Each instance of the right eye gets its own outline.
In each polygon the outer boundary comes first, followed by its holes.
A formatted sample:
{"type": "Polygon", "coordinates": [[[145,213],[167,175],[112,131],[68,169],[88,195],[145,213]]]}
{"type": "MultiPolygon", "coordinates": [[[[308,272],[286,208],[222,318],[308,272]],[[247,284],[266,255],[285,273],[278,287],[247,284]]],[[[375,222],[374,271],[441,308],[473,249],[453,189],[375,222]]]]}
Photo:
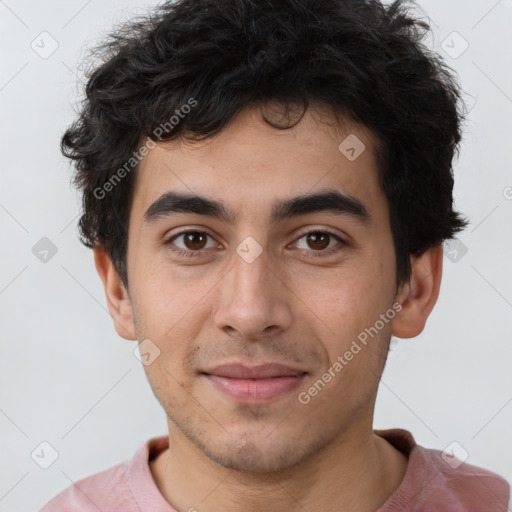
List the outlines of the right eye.
{"type": "MultiPolygon", "coordinates": [[[[196,230],[186,230],[188,231],[183,231],[172,236],[165,244],[174,253],[179,256],[190,257],[198,257],[202,256],[205,249],[205,242],[208,237],[213,239],[208,233],[196,230]],[[184,237],[182,243],[183,243],[183,247],[178,246],[178,248],[172,247],[175,246],[174,241],[181,237],[184,237]]],[[[212,247],[216,247],[214,243],[212,247]]]]}

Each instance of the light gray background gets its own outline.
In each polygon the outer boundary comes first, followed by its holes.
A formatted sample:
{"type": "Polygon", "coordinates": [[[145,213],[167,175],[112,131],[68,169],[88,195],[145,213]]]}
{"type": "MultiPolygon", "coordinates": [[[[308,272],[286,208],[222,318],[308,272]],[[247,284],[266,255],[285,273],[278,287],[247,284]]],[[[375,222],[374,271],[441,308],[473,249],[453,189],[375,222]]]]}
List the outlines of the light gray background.
{"type": "MultiPolygon", "coordinates": [[[[81,72],[78,66],[84,50],[94,44],[114,23],[143,12],[153,1],[76,0],[39,2],[0,0],[0,100],[1,104],[0,201],[0,309],[2,333],[0,367],[0,511],[34,511],[73,482],[128,459],[147,438],[166,433],[165,416],[149,388],[141,363],[132,355],[137,343],[118,338],[107,310],[103,289],[94,267],[92,253],[77,241],[78,194],[69,185],[70,163],[59,154],[59,138],[73,119],[81,72]],[[48,469],[42,469],[30,456],[43,440],[51,444],[60,455],[48,469]],[[44,264],[32,253],[33,246],[43,237],[49,238],[59,251],[44,264]],[[58,49],[45,60],[31,48],[31,43],[48,52],[51,42],[44,30],[59,43],[58,49]]],[[[434,0],[421,3],[435,30],[428,42],[458,72],[471,112],[456,168],[456,205],[472,222],[459,239],[468,250],[445,255],[441,295],[424,332],[415,339],[393,341],[377,404],[374,428],[402,427],[411,430],[420,445],[443,450],[455,440],[470,454],[466,462],[492,469],[512,482],[512,324],[512,173],[510,163],[512,127],[512,1],[456,1],[434,0]],[[460,56],[465,41],[469,46],[460,56]]],[[[43,460],[51,452],[43,447],[37,450],[43,460]]]]}

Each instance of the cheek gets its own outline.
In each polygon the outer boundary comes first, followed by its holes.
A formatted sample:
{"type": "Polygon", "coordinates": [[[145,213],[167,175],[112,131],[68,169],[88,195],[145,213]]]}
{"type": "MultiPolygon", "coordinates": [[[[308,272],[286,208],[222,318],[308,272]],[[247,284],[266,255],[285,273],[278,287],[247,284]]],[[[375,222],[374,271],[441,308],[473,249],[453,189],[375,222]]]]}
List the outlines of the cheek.
{"type": "Polygon", "coordinates": [[[371,322],[372,325],[386,309],[392,293],[391,287],[384,276],[387,271],[378,260],[372,262],[362,258],[357,261],[355,259],[340,267],[329,269],[316,269],[297,273],[290,286],[301,300],[305,312],[310,320],[324,329],[327,336],[341,335],[340,339],[355,336],[371,322]]]}
{"type": "Polygon", "coordinates": [[[161,272],[146,273],[143,279],[139,280],[133,291],[136,298],[134,310],[137,330],[137,336],[139,340],[148,340],[149,351],[158,355],[151,364],[144,367],[147,376],[152,385],[164,389],[168,389],[171,395],[174,388],[179,395],[179,390],[176,386],[178,382],[185,386],[190,376],[186,371],[192,367],[188,364],[196,349],[194,344],[199,337],[201,327],[204,323],[205,308],[201,306],[201,297],[205,294],[196,290],[192,283],[183,282],[181,287],[179,277],[165,275],[161,272]]]}
{"type": "Polygon", "coordinates": [[[176,337],[176,332],[182,330],[185,325],[189,329],[179,335],[191,336],[194,324],[200,326],[201,322],[190,323],[191,317],[195,318],[205,308],[201,308],[201,304],[208,300],[208,290],[212,289],[218,279],[212,272],[203,276],[198,275],[197,268],[191,267],[172,268],[171,263],[165,262],[141,265],[143,270],[134,280],[135,284],[134,293],[137,299],[139,323],[143,331],[156,337],[167,339],[176,337]]]}
{"type": "Polygon", "coordinates": [[[304,310],[310,323],[317,326],[316,331],[325,351],[331,365],[342,356],[343,369],[335,374],[345,376],[334,378],[344,389],[358,387],[365,388],[364,382],[371,384],[374,380],[368,369],[379,372],[382,356],[391,332],[391,320],[394,315],[388,315],[383,323],[380,316],[389,312],[393,295],[394,272],[390,272],[389,263],[380,258],[367,257],[342,268],[333,269],[323,274],[317,273],[314,286],[302,287],[297,283],[305,303],[308,307],[304,310]]]}

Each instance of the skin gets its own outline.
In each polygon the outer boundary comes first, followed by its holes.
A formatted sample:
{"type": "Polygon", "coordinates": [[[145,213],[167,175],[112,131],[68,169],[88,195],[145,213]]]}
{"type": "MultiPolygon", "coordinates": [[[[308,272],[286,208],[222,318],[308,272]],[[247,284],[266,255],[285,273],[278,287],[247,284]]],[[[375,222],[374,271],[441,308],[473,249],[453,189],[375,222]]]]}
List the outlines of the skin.
{"type": "MultiPolygon", "coordinates": [[[[397,289],[395,279],[395,256],[386,198],[379,186],[374,155],[375,138],[367,128],[348,119],[338,126],[329,111],[320,107],[309,109],[295,128],[279,131],[266,124],[255,107],[244,111],[215,137],[199,143],[175,141],[157,145],[143,160],[138,171],[130,217],[127,261],[129,290],[124,287],[107,254],[98,246],[94,251],[96,267],[104,285],[109,309],[119,336],[132,340],[150,339],[160,350],[160,356],[144,368],[155,395],[167,414],[171,447],[150,463],[150,467],[160,493],[180,512],[195,508],[198,512],[261,511],[376,511],[398,487],[407,469],[407,458],[372,430],[375,401],[391,335],[406,339],[420,334],[438,297],[442,268],[442,249],[439,245],[412,259],[412,278],[397,289]],[[309,372],[298,389],[263,404],[238,403],[217,390],[200,372],[215,365],[235,360],[294,363],[309,372]],[[371,217],[367,225],[349,216],[316,212],[274,223],[268,219],[273,201],[334,188],[362,201],[371,217]],[[145,225],[144,212],[163,193],[170,190],[200,194],[221,201],[239,215],[235,224],[195,214],[181,213],[145,225]],[[306,405],[296,399],[299,392],[308,390],[349,347],[358,334],[374,324],[395,303],[401,304],[401,311],[306,405]],[[340,251],[329,256],[310,255],[321,251],[302,234],[315,230],[334,233],[344,240],[340,251]],[[175,256],[165,242],[184,229],[202,230],[212,237],[188,246],[183,236],[173,240],[175,247],[190,251],[205,248],[202,257],[190,258],[175,256]],[[367,147],[355,161],[348,160],[337,147],[349,133],[355,134],[367,147]],[[248,235],[254,238],[264,251],[249,264],[235,250],[248,235]]],[[[329,240],[329,249],[339,243],[335,238],[329,240]]]]}

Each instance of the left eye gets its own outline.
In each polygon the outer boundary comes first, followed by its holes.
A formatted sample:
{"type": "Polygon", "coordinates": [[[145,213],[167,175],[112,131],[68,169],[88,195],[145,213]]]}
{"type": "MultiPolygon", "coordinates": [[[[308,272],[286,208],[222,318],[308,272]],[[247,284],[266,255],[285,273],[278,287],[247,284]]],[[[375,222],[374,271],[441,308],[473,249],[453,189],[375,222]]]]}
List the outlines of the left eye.
{"type": "Polygon", "coordinates": [[[324,250],[329,247],[329,242],[334,241],[331,239],[334,239],[343,245],[343,240],[335,234],[329,232],[323,231],[311,231],[304,234],[296,240],[301,241],[303,238],[311,249],[311,242],[313,245],[314,252],[331,253],[333,248],[332,245],[328,250],[324,250]]]}

